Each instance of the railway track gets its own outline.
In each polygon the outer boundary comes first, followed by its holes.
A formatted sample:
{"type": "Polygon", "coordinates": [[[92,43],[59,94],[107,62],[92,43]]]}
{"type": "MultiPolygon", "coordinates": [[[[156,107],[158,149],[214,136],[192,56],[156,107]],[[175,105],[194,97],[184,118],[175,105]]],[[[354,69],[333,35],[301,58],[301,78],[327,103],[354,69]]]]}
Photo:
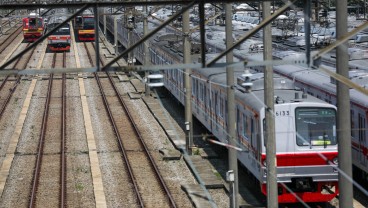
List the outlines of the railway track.
{"type": "Polygon", "coordinates": [[[117,89],[110,75],[107,73],[108,79],[101,80],[98,74],[95,72],[95,77],[97,81],[103,100],[104,105],[116,136],[118,146],[123,160],[126,167],[127,174],[130,176],[130,181],[133,185],[137,203],[142,207],[146,206],[149,204],[155,204],[161,207],[176,207],[176,205],[154,161],[137,128],[127,107],[117,89]],[[113,94],[115,96],[107,96],[113,94]],[[146,183],[150,180],[150,184],[146,183]]]}
{"type": "Polygon", "coordinates": [[[56,206],[63,207],[67,206],[66,199],[66,147],[66,82],[65,74],[62,75],[61,79],[53,80],[55,79],[53,74],[51,74],[49,80],[41,127],[41,131],[37,150],[35,167],[32,182],[32,186],[30,196],[29,207],[38,207],[47,203],[49,206],[56,207],[56,206]],[[59,186],[55,186],[55,181],[59,181],[59,186]],[[58,157],[60,162],[56,162],[58,157]]]}
{"type": "Polygon", "coordinates": [[[0,99],[0,120],[12,96],[20,82],[21,77],[20,76],[16,77],[14,84],[13,81],[8,81],[9,77],[8,75],[3,81],[0,86],[0,97],[6,99],[0,99]]]}
{"type": "Polygon", "coordinates": [[[22,26],[20,26],[14,30],[7,31],[11,34],[6,38],[6,39],[1,42],[0,43],[0,53],[1,53],[8,47],[12,44],[15,39],[22,31],[22,26]]]}
{"type": "Polygon", "coordinates": [[[53,54],[52,63],[51,67],[54,68],[66,68],[66,52],[62,52],[64,53],[55,53],[53,54]]]}
{"type": "MultiPolygon", "coordinates": [[[[36,49],[36,47],[33,47],[32,49],[16,60],[13,64],[11,68],[17,70],[27,69],[26,68],[27,66],[30,61],[33,54],[36,49]]],[[[25,48],[30,47],[28,46],[32,43],[27,43],[25,47],[25,48]]]]}

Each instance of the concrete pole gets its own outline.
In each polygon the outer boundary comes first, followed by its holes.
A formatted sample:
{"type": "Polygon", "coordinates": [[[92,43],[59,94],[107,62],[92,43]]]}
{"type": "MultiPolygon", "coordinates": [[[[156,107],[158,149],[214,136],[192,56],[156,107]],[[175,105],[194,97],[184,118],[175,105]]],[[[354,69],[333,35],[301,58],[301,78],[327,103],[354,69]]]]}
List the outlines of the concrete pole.
{"type": "MultiPolygon", "coordinates": [[[[143,29],[144,35],[148,34],[148,17],[147,6],[144,6],[143,9],[143,13],[144,17],[143,22],[143,29]]],[[[150,60],[148,44],[149,44],[149,41],[146,41],[144,44],[144,56],[145,60],[144,61],[144,65],[150,65],[150,60]]],[[[148,86],[149,82],[148,75],[149,75],[149,71],[146,71],[145,74],[146,79],[147,77],[147,82],[145,88],[145,94],[146,96],[150,96],[150,87],[148,86]]]]}
{"type": "Polygon", "coordinates": [[[115,55],[117,56],[119,52],[118,51],[118,40],[117,25],[117,16],[114,16],[114,39],[115,55]]]}
{"type": "MultiPolygon", "coordinates": [[[[228,117],[227,128],[229,145],[237,146],[236,128],[235,109],[235,98],[234,85],[235,87],[234,78],[234,67],[227,67],[227,95],[228,99],[227,107],[228,117]]],[[[234,180],[233,187],[230,191],[230,200],[230,207],[238,207],[238,202],[237,198],[238,194],[238,175],[237,154],[237,150],[232,148],[228,148],[229,164],[229,170],[232,170],[234,174],[234,180]]],[[[226,47],[229,48],[233,45],[232,28],[232,4],[226,2],[225,7],[225,17],[226,43],[226,47]]],[[[226,54],[226,63],[233,63],[233,51],[231,51],[226,54]]]]}
{"type": "MultiPolygon", "coordinates": [[[[265,124],[266,128],[265,132],[266,144],[267,184],[267,208],[278,208],[277,176],[276,166],[277,162],[276,153],[275,128],[275,119],[273,114],[274,110],[274,95],[273,72],[271,66],[265,66],[264,75],[264,86],[265,90],[264,92],[266,108],[265,111],[265,124]]],[[[269,23],[268,25],[263,28],[264,56],[264,60],[272,60],[272,48],[271,27],[269,23]]],[[[262,2],[262,9],[263,19],[267,19],[270,15],[270,2],[262,2]]]]}
{"type": "MultiPolygon", "coordinates": [[[[192,90],[191,87],[191,79],[190,75],[191,73],[191,69],[185,69],[184,83],[185,85],[185,114],[186,136],[186,151],[188,152],[188,156],[192,154],[193,139],[193,132],[192,115],[191,108],[192,110],[191,97],[192,90]]],[[[189,11],[185,11],[187,12],[184,12],[182,17],[183,25],[183,48],[184,52],[183,56],[184,60],[184,63],[191,63],[191,45],[189,41],[189,11]]]]}
{"type": "Polygon", "coordinates": [[[93,6],[94,10],[95,19],[94,17],[95,23],[95,45],[96,61],[96,65],[97,71],[100,71],[100,60],[99,43],[99,17],[98,10],[97,6],[93,6]]]}
{"type": "MultiPolygon", "coordinates": [[[[351,180],[352,180],[351,137],[350,110],[349,87],[340,82],[337,82],[337,104],[338,108],[337,123],[338,135],[337,133],[339,157],[338,155],[339,162],[338,166],[345,176],[340,173],[339,176],[340,197],[339,204],[340,207],[353,207],[353,189],[351,180]]],[[[348,54],[348,43],[346,42],[339,45],[336,50],[337,60],[336,58],[337,73],[349,79],[348,54]]],[[[336,6],[337,22],[336,26],[337,34],[337,38],[343,37],[347,32],[347,0],[339,0],[336,6]]]]}

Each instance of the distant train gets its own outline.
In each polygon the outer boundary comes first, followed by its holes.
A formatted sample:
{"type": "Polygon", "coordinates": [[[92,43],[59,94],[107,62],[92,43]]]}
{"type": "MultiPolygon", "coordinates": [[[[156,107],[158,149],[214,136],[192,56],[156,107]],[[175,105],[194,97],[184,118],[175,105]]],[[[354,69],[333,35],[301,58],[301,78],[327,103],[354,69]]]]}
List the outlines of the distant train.
{"type": "Polygon", "coordinates": [[[31,13],[28,17],[23,18],[23,26],[22,24],[23,30],[23,36],[26,41],[31,42],[35,41],[36,40],[41,37],[44,33],[45,27],[44,23],[44,19],[36,14],[35,13],[31,13]]]}
{"type": "Polygon", "coordinates": [[[82,15],[78,16],[73,20],[74,30],[79,41],[94,41],[95,39],[95,22],[93,13],[89,10],[85,10],[82,15]]]}
{"type": "MultiPolygon", "coordinates": [[[[354,89],[350,89],[350,98],[351,128],[352,150],[353,172],[355,179],[368,185],[368,97],[354,89]]],[[[290,65],[273,66],[274,72],[289,78],[294,81],[296,86],[302,89],[307,93],[318,98],[335,105],[337,104],[336,89],[336,80],[325,74],[317,70],[311,70],[302,66],[290,65]]],[[[368,72],[364,70],[351,69],[349,73],[350,80],[359,85],[367,89],[368,87],[368,72]]],[[[293,51],[284,51],[282,52],[274,53],[274,58],[281,59],[291,59],[300,56],[305,56],[305,54],[301,54],[293,51]]],[[[260,60],[262,57],[261,53],[260,55],[248,56],[246,60],[260,60]]],[[[323,66],[333,71],[337,71],[333,67],[323,66]]],[[[262,70],[258,67],[253,67],[254,70],[262,70]]],[[[350,61],[349,64],[353,65],[355,61],[350,61]]]]}
{"type": "MultiPolygon", "coordinates": [[[[70,27],[69,23],[67,23],[54,32],[49,36],[48,37],[48,50],[52,52],[63,51],[70,51],[71,44],[71,40],[70,27]]],[[[51,30],[64,21],[68,18],[69,14],[67,9],[58,9],[58,11],[53,13],[56,13],[48,19],[47,30],[51,30]]]]}

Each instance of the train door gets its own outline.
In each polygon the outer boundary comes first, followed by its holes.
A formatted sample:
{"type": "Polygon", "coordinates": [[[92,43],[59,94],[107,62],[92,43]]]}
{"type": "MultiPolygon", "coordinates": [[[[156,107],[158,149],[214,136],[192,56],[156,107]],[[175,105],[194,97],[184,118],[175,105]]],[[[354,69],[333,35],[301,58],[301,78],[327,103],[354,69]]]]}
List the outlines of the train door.
{"type": "Polygon", "coordinates": [[[358,133],[359,141],[359,158],[360,164],[364,166],[367,164],[365,152],[366,146],[366,119],[363,115],[359,113],[358,116],[358,123],[359,135],[358,133]]]}
{"type": "MultiPolygon", "coordinates": [[[[297,150],[297,148],[304,148],[304,146],[299,146],[295,139],[298,138],[298,133],[295,129],[295,122],[293,111],[294,113],[292,106],[276,105],[275,108],[275,130],[276,148],[276,152],[278,152],[277,161],[278,166],[288,166],[292,167],[298,164],[294,156],[296,151],[304,151],[302,150],[297,150]]],[[[294,169],[290,168],[291,169],[284,169],[284,171],[290,171],[294,172],[294,169]]],[[[300,135],[302,130],[299,128],[300,135]]]]}

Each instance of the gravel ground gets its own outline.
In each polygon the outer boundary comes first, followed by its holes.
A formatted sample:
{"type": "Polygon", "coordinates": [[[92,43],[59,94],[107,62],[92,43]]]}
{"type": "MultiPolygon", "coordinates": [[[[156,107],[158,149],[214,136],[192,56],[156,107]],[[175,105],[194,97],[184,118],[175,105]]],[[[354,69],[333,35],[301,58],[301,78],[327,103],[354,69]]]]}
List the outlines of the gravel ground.
{"type": "Polygon", "coordinates": [[[7,149],[11,138],[13,133],[14,133],[16,123],[18,120],[22,107],[27,92],[31,82],[27,81],[21,81],[13,95],[2,117],[3,118],[8,118],[6,119],[0,119],[0,136],[0,168],[1,166],[7,149]]]}
{"type": "Polygon", "coordinates": [[[5,187],[3,194],[0,201],[0,207],[15,207],[19,208],[28,207],[29,199],[30,192],[33,174],[33,168],[29,168],[30,164],[35,164],[36,158],[34,155],[15,155],[12,165],[5,187]]]}
{"type": "Polygon", "coordinates": [[[36,154],[40,134],[43,112],[44,114],[44,107],[46,99],[45,98],[47,90],[48,80],[44,80],[40,81],[37,81],[30,104],[22,131],[17,148],[17,152],[20,154],[36,154]]]}
{"type": "Polygon", "coordinates": [[[91,172],[90,169],[88,150],[84,125],[83,115],[80,96],[78,80],[71,79],[67,79],[66,82],[67,89],[66,93],[67,99],[66,103],[67,107],[66,123],[67,125],[66,139],[67,163],[67,199],[68,207],[94,207],[95,205],[91,172]]]}
{"type": "Polygon", "coordinates": [[[96,81],[94,79],[84,80],[87,98],[94,132],[99,158],[104,190],[108,207],[118,207],[122,206],[127,207],[134,207],[136,203],[135,196],[132,191],[133,189],[125,170],[125,166],[118,148],[115,135],[111,127],[111,124],[107,116],[105,108],[102,101],[96,81]]]}

